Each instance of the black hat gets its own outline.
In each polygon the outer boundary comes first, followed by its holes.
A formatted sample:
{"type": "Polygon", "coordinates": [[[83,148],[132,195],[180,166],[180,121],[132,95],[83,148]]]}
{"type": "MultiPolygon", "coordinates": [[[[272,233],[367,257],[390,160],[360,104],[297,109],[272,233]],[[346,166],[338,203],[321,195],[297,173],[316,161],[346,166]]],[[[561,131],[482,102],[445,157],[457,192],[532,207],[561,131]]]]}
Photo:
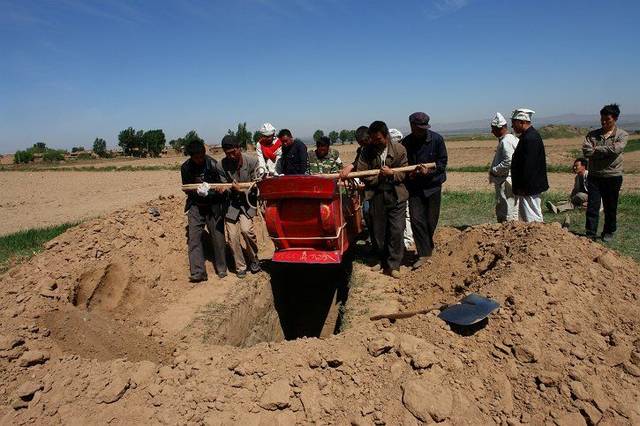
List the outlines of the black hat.
{"type": "Polygon", "coordinates": [[[223,149],[235,148],[240,146],[240,144],[237,138],[233,135],[225,135],[221,141],[221,145],[223,149]]]}
{"type": "Polygon", "coordinates": [[[429,129],[430,127],[429,123],[430,117],[426,113],[422,112],[415,112],[409,116],[409,121],[410,123],[415,125],[420,128],[425,129],[429,129]]]}

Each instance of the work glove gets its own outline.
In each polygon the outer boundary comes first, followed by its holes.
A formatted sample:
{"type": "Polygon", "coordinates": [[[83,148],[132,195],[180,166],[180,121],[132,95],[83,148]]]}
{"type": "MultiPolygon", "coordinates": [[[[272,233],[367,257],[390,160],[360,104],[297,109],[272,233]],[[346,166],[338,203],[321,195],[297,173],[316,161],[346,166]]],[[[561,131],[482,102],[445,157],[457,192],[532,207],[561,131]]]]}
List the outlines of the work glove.
{"type": "Polygon", "coordinates": [[[198,195],[204,197],[208,196],[211,186],[206,182],[202,182],[198,187],[196,191],[198,195]]]}

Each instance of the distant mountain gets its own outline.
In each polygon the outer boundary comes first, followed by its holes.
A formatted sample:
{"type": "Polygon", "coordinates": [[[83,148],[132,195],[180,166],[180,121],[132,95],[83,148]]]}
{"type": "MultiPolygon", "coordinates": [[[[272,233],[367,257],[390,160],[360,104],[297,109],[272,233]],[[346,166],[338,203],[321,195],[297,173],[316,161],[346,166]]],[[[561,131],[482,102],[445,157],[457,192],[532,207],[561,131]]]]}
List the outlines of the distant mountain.
{"type": "MultiPolygon", "coordinates": [[[[534,124],[538,127],[561,124],[587,128],[600,126],[598,115],[584,114],[563,114],[548,117],[534,118],[534,124]]],[[[488,127],[489,119],[478,120],[450,123],[434,123],[433,129],[441,132],[445,134],[463,134],[479,132],[483,133],[488,131],[488,127]]],[[[619,126],[628,130],[633,130],[640,129],[640,114],[624,114],[620,117],[619,126]]]]}

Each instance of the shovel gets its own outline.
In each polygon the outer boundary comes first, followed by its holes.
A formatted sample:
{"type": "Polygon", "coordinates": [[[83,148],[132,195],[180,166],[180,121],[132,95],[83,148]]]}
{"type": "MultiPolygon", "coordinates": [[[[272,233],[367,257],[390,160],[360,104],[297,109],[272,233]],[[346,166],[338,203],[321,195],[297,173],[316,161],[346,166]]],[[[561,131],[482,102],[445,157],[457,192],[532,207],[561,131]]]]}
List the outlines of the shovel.
{"type": "Polygon", "coordinates": [[[438,316],[446,322],[463,326],[467,326],[475,324],[486,318],[500,306],[496,301],[482,296],[476,293],[471,293],[463,298],[459,303],[448,305],[439,305],[420,310],[377,315],[370,317],[370,320],[389,319],[394,320],[408,318],[420,314],[425,314],[437,310],[441,311],[438,316]]]}

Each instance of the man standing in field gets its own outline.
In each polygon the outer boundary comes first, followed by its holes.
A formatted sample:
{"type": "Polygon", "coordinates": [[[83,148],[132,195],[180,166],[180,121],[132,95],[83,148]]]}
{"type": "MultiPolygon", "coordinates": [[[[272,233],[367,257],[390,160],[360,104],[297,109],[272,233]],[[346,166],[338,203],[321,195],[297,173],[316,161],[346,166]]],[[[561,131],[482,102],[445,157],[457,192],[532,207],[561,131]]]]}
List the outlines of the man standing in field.
{"type": "Polygon", "coordinates": [[[422,266],[431,255],[435,247],[433,239],[439,218],[441,201],[441,193],[442,185],[446,180],[446,169],[448,158],[446,147],[443,137],[439,134],[430,130],[429,122],[430,118],[425,112],[416,112],[409,116],[411,132],[402,142],[407,152],[409,165],[418,165],[428,163],[435,163],[436,167],[432,170],[422,166],[410,173],[407,179],[407,186],[410,195],[409,204],[411,223],[418,259],[413,265],[414,269],[422,266]]]}
{"type": "Polygon", "coordinates": [[[225,254],[224,217],[226,210],[226,196],[220,192],[224,190],[210,190],[209,183],[220,183],[221,180],[217,170],[217,161],[206,154],[204,143],[199,140],[193,140],[186,146],[185,151],[190,158],[183,163],[181,169],[182,184],[201,184],[196,191],[188,191],[185,209],[188,221],[188,247],[190,267],[190,282],[202,282],[208,279],[206,270],[202,236],[206,225],[211,238],[213,248],[215,269],[219,278],[224,278],[227,274],[227,268],[225,254]]]}
{"type": "Polygon", "coordinates": [[[293,138],[291,131],[287,129],[283,129],[279,132],[278,137],[282,142],[282,154],[276,165],[276,174],[283,175],[302,175],[307,173],[309,164],[308,159],[307,147],[301,140],[293,138]]]}
{"type": "Polygon", "coordinates": [[[513,154],[518,144],[518,139],[509,132],[506,120],[502,114],[497,112],[491,123],[491,131],[494,136],[498,138],[498,145],[489,172],[489,182],[495,184],[495,195],[496,201],[495,210],[498,223],[499,222],[518,220],[518,203],[512,189],[511,170],[511,163],[513,154]]]}
{"type": "Polygon", "coordinates": [[[603,107],[600,112],[601,128],[590,132],[586,137],[583,146],[583,154],[589,161],[589,176],[587,188],[589,195],[586,216],[586,236],[596,239],[601,201],[604,209],[604,227],[602,233],[602,239],[606,242],[611,242],[617,229],[617,209],[619,194],[623,179],[623,154],[628,138],[628,133],[616,126],[620,113],[620,107],[616,104],[611,104],[603,107]]]}
{"type": "Polygon", "coordinates": [[[242,278],[246,277],[247,265],[252,273],[260,272],[258,257],[258,246],[254,226],[253,219],[257,212],[256,207],[257,199],[254,194],[248,192],[248,189],[242,189],[236,184],[246,182],[253,182],[256,178],[256,170],[259,164],[255,157],[242,153],[239,142],[235,136],[227,135],[222,140],[221,144],[226,157],[217,163],[217,170],[222,182],[234,184],[229,193],[229,204],[225,218],[225,229],[228,243],[233,254],[237,277],[242,278]]]}
{"type": "Polygon", "coordinates": [[[256,153],[258,161],[258,166],[260,174],[265,174],[272,176],[276,174],[276,165],[282,154],[282,141],[278,138],[275,137],[276,130],[272,124],[268,123],[264,123],[258,131],[261,135],[256,146],[256,153]]]}
{"type": "Polygon", "coordinates": [[[519,136],[519,141],[512,158],[511,170],[513,193],[517,196],[519,215],[520,220],[527,222],[543,222],[543,215],[541,205],[541,193],[549,189],[547,176],[545,148],[541,136],[531,123],[532,115],[536,112],[525,108],[520,108],[513,111],[512,118],[512,127],[519,136]]]}
{"type": "Polygon", "coordinates": [[[376,176],[361,178],[365,185],[365,199],[369,201],[372,228],[370,231],[378,259],[378,263],[371,270],[378,271],[387,268],[391,276],[397,279],[401,277],[399,271],[404,251],[402,239],[405,225],[405,215],[407,200],[409,195],[404,184],[405,173],[394,173],[393,168],[404,166],[408,165],[406,151],[402,145],[391,141],[388,128],[383,121],[375,121],[369,127],[369,144],[364,146],[358,159],[356,170],[380,170],[376,176]]]}
{"type": "Polygon", "coordinates": [[[342,161],[337,150],[330,147],[331,143],[330,139],[326,136],[322,136],[316,143],[316,150],[309,152],[309,174],[327,174],[339,172],[342,168],[342,161]]]}

